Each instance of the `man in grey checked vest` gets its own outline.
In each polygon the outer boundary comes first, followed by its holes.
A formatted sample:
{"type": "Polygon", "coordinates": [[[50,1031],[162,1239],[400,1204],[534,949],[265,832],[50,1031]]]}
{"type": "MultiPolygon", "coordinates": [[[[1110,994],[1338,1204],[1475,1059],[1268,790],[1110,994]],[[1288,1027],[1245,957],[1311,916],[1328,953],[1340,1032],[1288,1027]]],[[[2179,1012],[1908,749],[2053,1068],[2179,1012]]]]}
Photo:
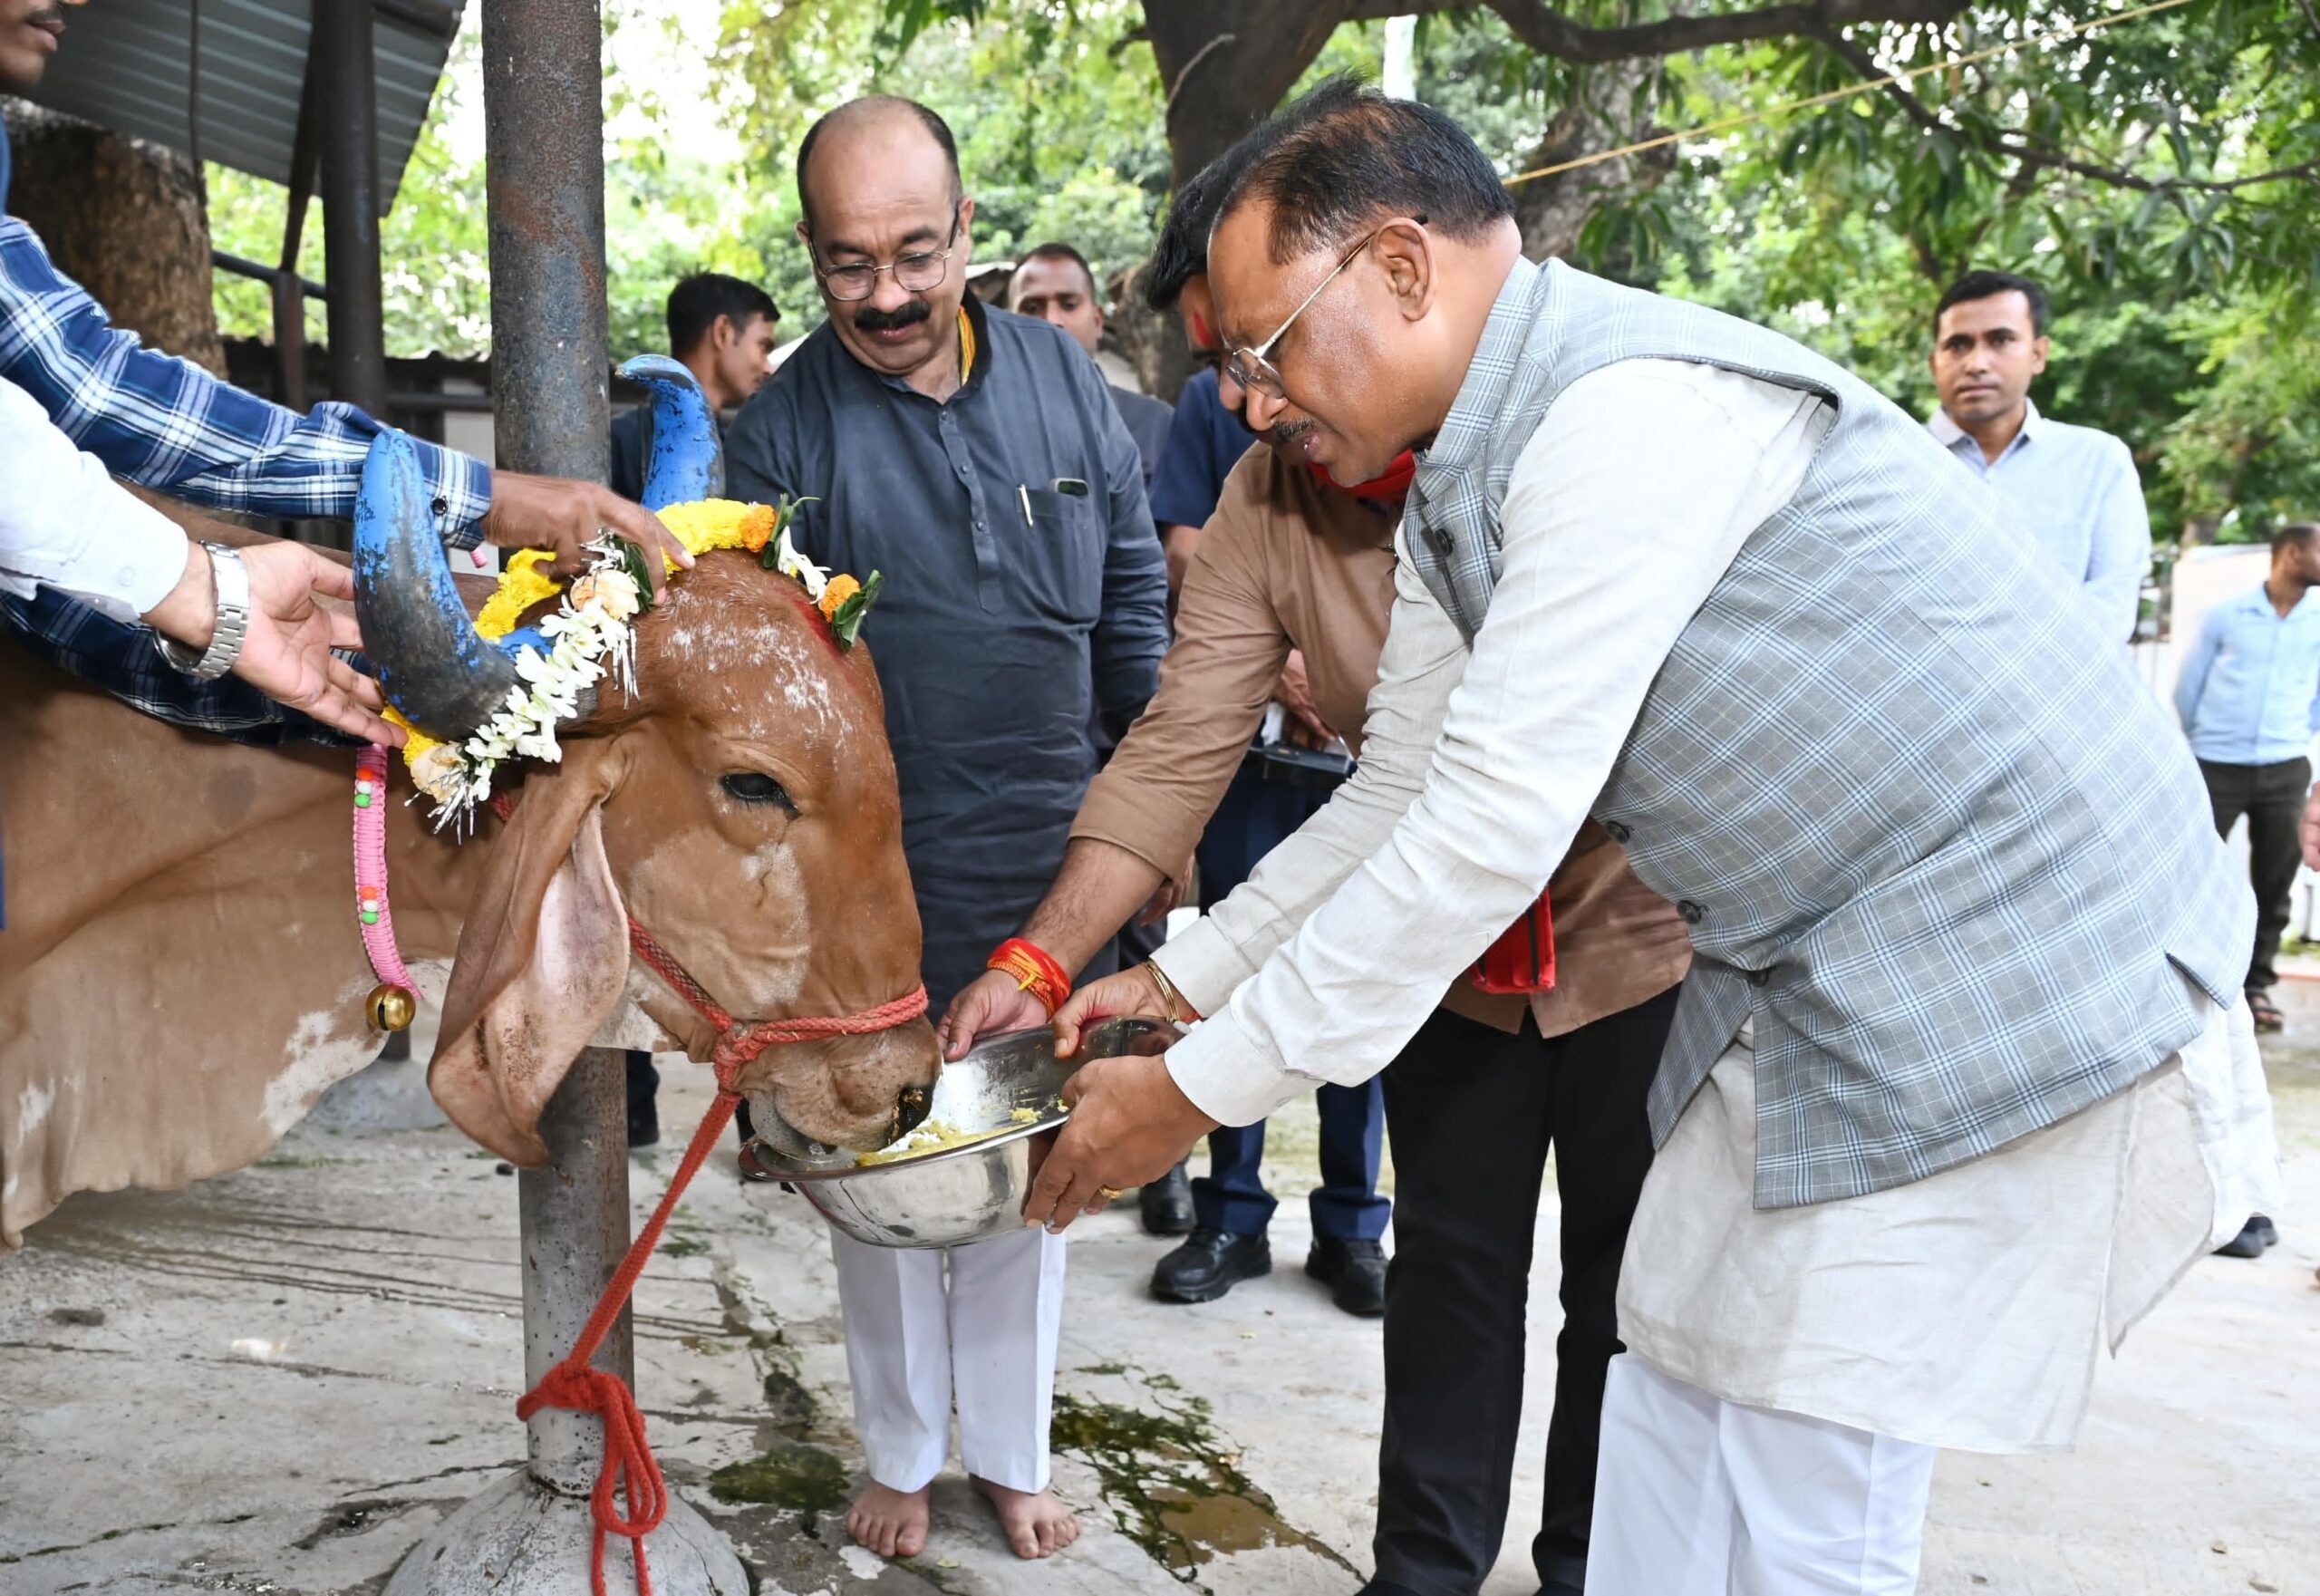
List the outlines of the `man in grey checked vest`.
{"type": "Polygon", "coordinates": [[[1586,1590],[1600,1596],[1909,1591],[1936,1446],[2019,1450],[2073,1439],[2094,1360],[2276,1179],[2249,1017],[2238,996],[2253,906],[2213,832],[2197,772],[2159,706],[1997,498],[1865,383],[1790,341],[1708,311],[1522,259],[1511,208],[1486,159],[1440,113],[1342,82],[1268,130],[1212,236],[1211,278],[1250,418],[1349,483],[1417,449],[1395,608],[1359,774],[1192,935],[1075,998],[1056,1019],[1067,1044],[1088,1015],[1126,1011],[1209,1016],[1163,1057],[1091,1064],[1026,1215],[1057,1225],[1164,1168],[1210,1125],[1249,1121],[1322,1079],[1358,1080],[1392,1056],[1449,983],[1527,906],[1590,812],[1689,924],[1696,954],[1651,1103],[1659,1150],[1629,1240],[1586,1590]]]}

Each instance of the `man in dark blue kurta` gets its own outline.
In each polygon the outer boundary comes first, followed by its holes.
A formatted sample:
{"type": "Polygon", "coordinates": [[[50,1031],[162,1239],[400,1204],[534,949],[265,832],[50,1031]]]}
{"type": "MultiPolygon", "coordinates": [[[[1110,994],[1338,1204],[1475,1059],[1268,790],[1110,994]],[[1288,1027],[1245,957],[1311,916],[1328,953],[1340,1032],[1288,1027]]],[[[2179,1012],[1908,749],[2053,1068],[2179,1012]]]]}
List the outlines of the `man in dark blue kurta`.
{"type": "MultiPolygon", "coordinates": [[[[1097,763],[1092,730],[1099,715],[1122,730],[1154,691],[1166,637],[1165,565],[1146,500],[1140,459],[1092,361],[1058,328],[984,306],[963,291],[973,203],[962,194],[951,132],[931,111],[883,98],[842,106],[809,132],[798,153],[802,225],[829,316],[738,416],[727,437],[728,490],[739,498],[807,498],[792,535],[809,560],[886,581],[863,630],[875,653],[900,784],[905,847],[925,934],[924,981],[938,1012],[1023,920],[1061,865],[1071,823],[1097,763]]],[[[947,1458],[950,1400],[955,1385],[964,1459],[1022,1556],[1044,1556],[1077,1534],[1071,1515],[1047,1491],[1047,1425],[1063,1268],[1057,1239],[1030,1231],[953,1252],[946,1292],[942,1253],[868,1248],[834,1235],[856,1413],[874,1481],[848,1518],[855,1537],[883,1555],[913,1555],[925,1543],[927,1485],[947,1458]]]]}

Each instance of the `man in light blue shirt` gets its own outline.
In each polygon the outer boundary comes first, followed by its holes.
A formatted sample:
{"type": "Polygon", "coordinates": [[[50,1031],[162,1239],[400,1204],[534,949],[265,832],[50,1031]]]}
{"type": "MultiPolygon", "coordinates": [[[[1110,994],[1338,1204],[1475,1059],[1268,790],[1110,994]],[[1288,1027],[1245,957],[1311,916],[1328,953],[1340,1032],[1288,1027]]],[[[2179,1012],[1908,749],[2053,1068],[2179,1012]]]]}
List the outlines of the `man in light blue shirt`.
{"type": "MultiPolygon", "coordinates": [[[[2264,584],[2209,609],[2177,679],[2175,704],[2209,793],[2217,828],[2227,837],[2243,813],[2248,820],[2251,878],[2257,906],[2253,953],[2245,984],[2257,1030],[2280,1031],[2284,1017],[2268,994],[2277,980],[2275,963],[2302,854],[2298,828],[2311,781],[2310,746],[2320,727],[2320,603],[2306,596],[2320,581],[2320,521],[2282,525],[2271,538],[2271,569],[2264,584]]],[[[2258,1213],[2219,1252],[2235,1257],[2257,1257],[2278,1239],[2273,1221],[2258,1213]]]]}
{"type": "Polygon", "coordinates": [[[2297,829],[2306,794],[2311,783],[2310,746],[2320,727],[2320,603],[2306,600],[2307,591],[2320,582],[2320,522],[2282,526],[2272,537],[2270,572],[2265,583],[2209,610],[2181,667],[2175,692],[2176,708],[2208,786],[2218,830],[2227,835],[2242,814],[2248,817],[2257,922],[2247,993],[2259,1030],[2279,1030],[2281,1017],[2267,993],[2277,980],[2273,962],[2289,913],[2289,897],[2300,859],[2297,829]]]}
{"type": "Polygon", "coordinates": [[[2043,417],[2027,396],[2031,381],[2047,368],[2046,297],[2035,282],[2012,274],[1977,270],[1961,278],[1943,295],[1936,309],[1931,369],[1941,407],[1928,425],[1937,440],[2014,504],[2031,534],[2083,586],[2107,629],[2124,643],[2133,635],[2151,552],[2149,520],[2135,465],[2127,445],[2109,433],[2043,417]]]}

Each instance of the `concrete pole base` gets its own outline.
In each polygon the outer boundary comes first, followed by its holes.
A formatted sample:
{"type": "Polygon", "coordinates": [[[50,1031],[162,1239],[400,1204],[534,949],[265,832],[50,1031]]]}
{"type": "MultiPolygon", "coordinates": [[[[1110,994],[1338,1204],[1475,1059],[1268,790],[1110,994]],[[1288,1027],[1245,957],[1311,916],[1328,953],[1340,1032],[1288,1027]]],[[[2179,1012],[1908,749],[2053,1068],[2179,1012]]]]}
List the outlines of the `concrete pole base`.
{"type": "MultiPolygon", "coordinates": [[[[527,1469],[518,1469],[463,1505],[408,1554],[385,1586],[383,1596],[580,1596],[587,1593],[594,1526],[587,1500],[563,1495],[538,1484],[527,1469]]],[[[672,1491],[662,1524],[644,1541],[655,1596],[749,1596],[745,1572],[723,1536],[672,1491]]],[[[635,1587],[630,1543],[614,1536],[604,1547],[608,1596],[627,1596],[635,1587]]]]}

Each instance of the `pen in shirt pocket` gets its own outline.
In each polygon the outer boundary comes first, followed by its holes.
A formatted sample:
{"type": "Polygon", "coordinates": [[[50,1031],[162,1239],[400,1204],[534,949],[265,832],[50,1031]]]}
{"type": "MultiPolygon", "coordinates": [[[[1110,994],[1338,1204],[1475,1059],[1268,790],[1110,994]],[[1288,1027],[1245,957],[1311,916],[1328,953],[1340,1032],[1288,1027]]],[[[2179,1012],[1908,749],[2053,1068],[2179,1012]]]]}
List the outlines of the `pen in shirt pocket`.
{"type": "MultiPolygon", "coordinates": [[[[1068,497],[1088,498],[1089,490],[1088,482],[1081,479],[1064,477],[1052,479],[1049,491],[1068,497]]],[[[1019,484],[1019,497],[1027,526],[1033,525],[1034,519],[1030,499],[1028,484],[1019,484]]]]}

